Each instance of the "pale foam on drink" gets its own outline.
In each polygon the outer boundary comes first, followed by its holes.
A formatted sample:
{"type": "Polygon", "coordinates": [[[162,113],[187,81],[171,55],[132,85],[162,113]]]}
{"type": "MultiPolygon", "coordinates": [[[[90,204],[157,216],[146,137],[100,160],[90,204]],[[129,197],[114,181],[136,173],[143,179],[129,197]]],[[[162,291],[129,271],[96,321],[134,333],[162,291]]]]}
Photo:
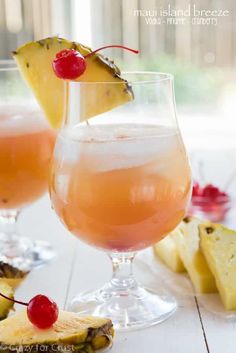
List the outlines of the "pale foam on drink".
{"type": "Polygon", "coordinates": [[[60,134],[56,150],[56,155],[59,158],[63,150],[64,159],[70,162],[75,162],[79,160],[83,161],[83,167],[95,172],[102,172],[139,166],[160,158],[159,166],[161,169],[161,163],[167,164],[163,158],[170,152],[180,147],[178,131],[169,127],[149,125],[134,125],[130,124],[124,125],[114,125],[102,125],[90,126],[80,125],[65,130],[60,134]]]}
{"type": "Polygon", "coordinates": [[[7,136],[27,134],[31,134],[35,132],[43,131],[49,128],[49,125],[43,115],[39,110],[35,110],[30,107],[23,106],[19,105],[11,106],[13,105],[7,105],[0,104],[0,136],[7,136]]]}

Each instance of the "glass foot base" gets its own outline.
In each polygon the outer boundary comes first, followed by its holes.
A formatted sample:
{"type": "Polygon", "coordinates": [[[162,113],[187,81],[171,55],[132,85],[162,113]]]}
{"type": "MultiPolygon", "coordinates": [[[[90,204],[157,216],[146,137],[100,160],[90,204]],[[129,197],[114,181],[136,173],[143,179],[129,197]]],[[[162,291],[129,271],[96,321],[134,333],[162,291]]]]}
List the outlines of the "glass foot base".
{"type": "Polygon", "coordinates": [[[143,288],[138,286],[128,291],[116,290],[112,284],[109,283],[101,289],[93,292],[82,293],[73,299],[69,307],[70,310],[81,314],[107,317],[111,319],[116,330],[128,330],[148,327],[162,322],[171,316],[177,310],[177,304],[174,298],[159,296],[143,288]]]}
{"type": "Polygon", "coordinates": [[[30,239],[22,237],[18,235],[11,236],[10,238],[4,234],[0,234],[0,260],[7,262],[23,270],[28,271],[34,268],[40,267],[44,265],[50,261],[55,255],[54,251],[49,243],[44,241],[31,241],[30,239]]]}

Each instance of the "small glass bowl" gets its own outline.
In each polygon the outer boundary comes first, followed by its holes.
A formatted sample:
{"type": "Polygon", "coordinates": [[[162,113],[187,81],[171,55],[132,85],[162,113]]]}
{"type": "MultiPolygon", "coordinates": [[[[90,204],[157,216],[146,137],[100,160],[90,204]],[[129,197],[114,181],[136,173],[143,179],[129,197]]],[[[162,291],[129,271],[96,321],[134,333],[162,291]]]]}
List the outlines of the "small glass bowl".
{"type": "Polygon", "coordinates": [[[219,196],[213,199],[208,198],[210,197],[198,196],[192,196],[192,198],[188,213],[199,218],[209,220],[213,222],[222,222],[225,220],[228,213],[232,207],[232,199],[228,196],[219,196]]]}

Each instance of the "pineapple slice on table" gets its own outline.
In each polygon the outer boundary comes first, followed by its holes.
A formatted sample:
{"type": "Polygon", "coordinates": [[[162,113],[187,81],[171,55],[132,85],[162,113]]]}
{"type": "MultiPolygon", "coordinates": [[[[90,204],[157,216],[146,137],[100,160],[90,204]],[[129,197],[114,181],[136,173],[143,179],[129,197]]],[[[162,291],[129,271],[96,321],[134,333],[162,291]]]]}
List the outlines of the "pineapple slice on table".
{"type": "MultiPolygon", "coordinates": [[[[0,320],[1,320],[5,319],[8,315],[10,311],[13,307],[14,306],[14,302],[4,298],[1,295],[0,298],[0,320]]],[[[2,282],[1,284],[0,282],[0,293],[12,299],[14,298],[14,293],[12,287],[7,284],[2,282]]]]}
{"type": "Polygon", "coordinates": [[[236,310],[236,232],[227,228],[222,225],[208,222],[199,225],[200,233],[200,244],[210,269],[215,277],[217,287],[223,303],[226,310],[236,310]]]}
{"type": "Polygon", "coordinates": [[[21,283],[25,278],[28,273],[28,272],[23,271],[7,263],[0,261],[0,284],[2,283],[6,283],[14,289],[16,289],[21,283]]]}
{"type": "Polygon", "coordinates": [[[94,353],[95,350],[101,349],[107,347],[111,342],[114,335],[114,330],[111,320],[106,318],[87,316],[79,316],[75,313],[63,311],[60,311],[58,319],[50,329],[39,329],[32,325],[27,316],[26,310],[22,310],[13,315],[0,323],[0,345],[4,347],[7,352],[15,352],[27,346],[29,352],[40,351],[45,351],[50,353],[55,352],[66,352],[87,353],[94,353]]]}
{"type": "MultiPolygon", "coordinates": [[[[77,50],[83,55],[89,54],[92,50],[84,45],[61,38],[56,37],[53,37],[27,43],[13,52],[13,56],[24,78],[30,87],[52,126],[58,128],[62,125],[64,110],[64,105],[66,92],[64,82],[55,75],[52,66],[52,62],[58,52],[64,49],[73,49],[77,50]]],[[[133,95],[132,90],[126,81],[121,78],[119,69],[112,61],[100,54],[95,54],[86,58],[87,66],[85,72],[76,80],[80,82],[107,82],[97,87],[96,84],[81,86],[82,101],[81,121],[105,112],[130,101],[133,100],[133,95]],[[110,83],[117,83],[115,86],[110,83]]]]}
{"type": "Polygon", "coordinates": [[[196,291],[199,293],[213,293],[217,291],[215,280],[213,275],[208,265],[200,247],[199,228],[200,223],[202,222],[198,219],[193,217],[186,217],[181,224],[181,232],[180,232],[174,236],[179,253],[180,257],[182,260],[196,291]]]}
{"type": "Polygon", "coordinates": [[[174,272],[179,273],[184,272],[186,271],[183,263],[179,255],[179,251],[178,251],[176,243],[174,239],[174,235],[179,233],[180,229],[177,228],[169,234],[163,239],[156,243],[153,248],[154,252],[162,262],[174,272]]]}

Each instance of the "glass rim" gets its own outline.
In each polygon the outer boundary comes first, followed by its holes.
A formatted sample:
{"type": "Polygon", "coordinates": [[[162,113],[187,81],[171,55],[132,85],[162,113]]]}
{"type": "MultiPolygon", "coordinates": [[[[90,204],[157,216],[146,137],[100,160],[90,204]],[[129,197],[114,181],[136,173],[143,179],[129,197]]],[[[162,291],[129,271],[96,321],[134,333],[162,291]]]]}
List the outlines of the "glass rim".
{"type": "MultiPolygon", "coordinates": [[[[174,79],[174,75],[170,73],[161,72],[155,71],[122,71],[121,70],[120,75],[117,76],[124,80],[127,84],[133,85],[150,84],[156,84],[164,81],[168,81],[172,82],[174,79]],[[154,79],[142,79],[138,80],[136,79],[132,80],[128,80],[125,76],[123,79],[122,75],[132,75],[141,76],[139,77],[146,75],[151,77],[154,79]]],[[[105,81],[82,81],[64,80],[64,82],[68,85],[72,84],[79,85],[93,85],[100,84],[98,85],[107,84],[120,84],[123,82],[105,81]]]]}
{"type": "Polygon", "coordinates": [[[16,63],[13,59],[4,59],[6,60],[2,59],[4,60],[0,60],[0,72],[16,71],[20,71],[19,70],[16,63]]]}

